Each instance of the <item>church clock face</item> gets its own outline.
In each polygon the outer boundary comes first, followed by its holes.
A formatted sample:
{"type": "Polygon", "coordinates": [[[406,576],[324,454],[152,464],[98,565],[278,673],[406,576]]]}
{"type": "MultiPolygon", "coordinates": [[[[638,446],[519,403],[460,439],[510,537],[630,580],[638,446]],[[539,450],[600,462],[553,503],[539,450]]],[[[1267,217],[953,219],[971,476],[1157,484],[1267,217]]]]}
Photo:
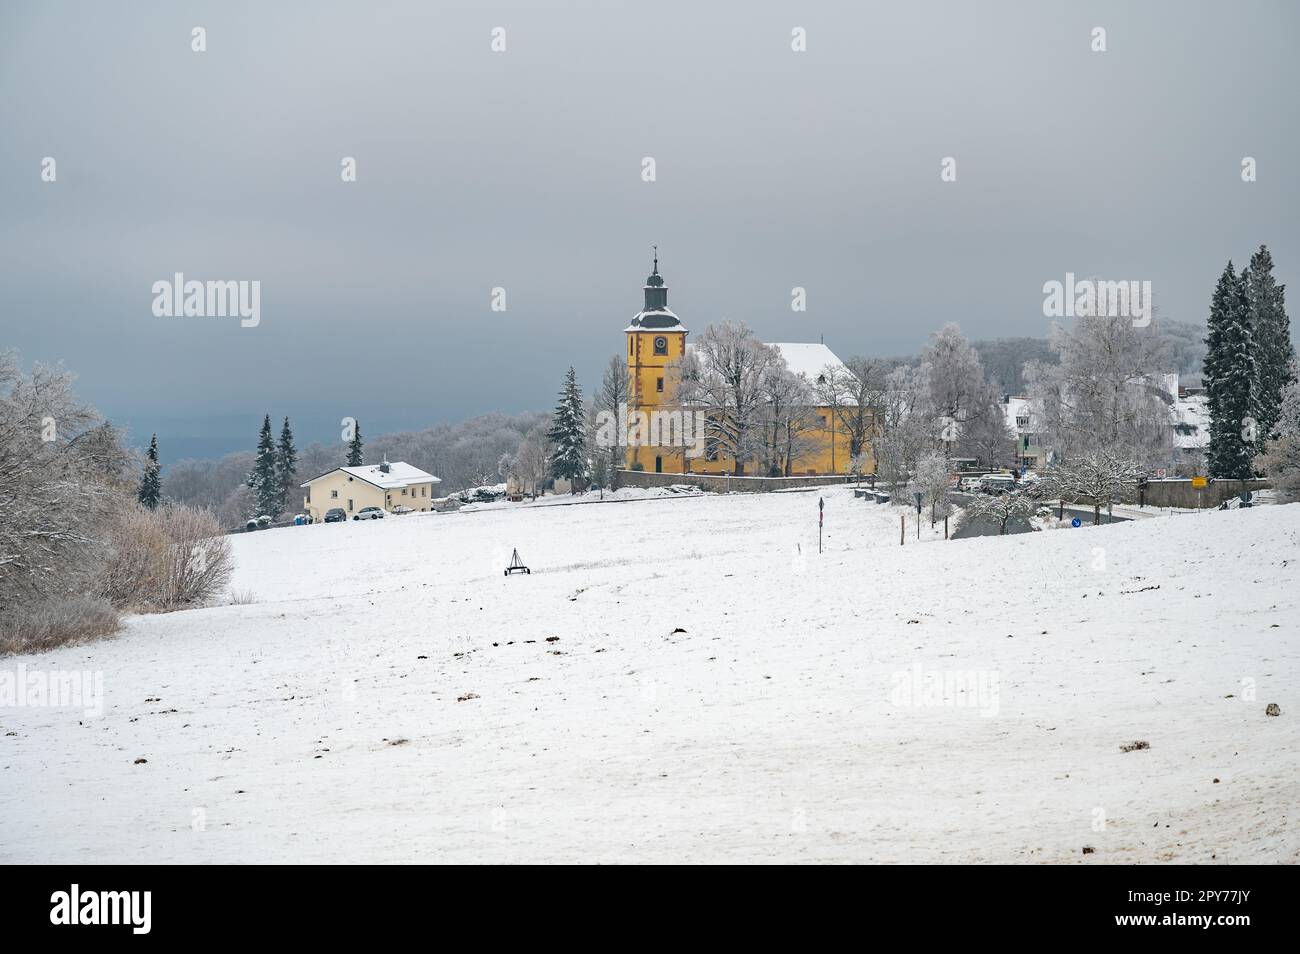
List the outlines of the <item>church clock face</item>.
{"type": "Polygon", "coordinates": [[[657,336],[654,340],[654,353],[657,355],[666,355],[667,351],[667,339],[663,336],[657,336]]]}

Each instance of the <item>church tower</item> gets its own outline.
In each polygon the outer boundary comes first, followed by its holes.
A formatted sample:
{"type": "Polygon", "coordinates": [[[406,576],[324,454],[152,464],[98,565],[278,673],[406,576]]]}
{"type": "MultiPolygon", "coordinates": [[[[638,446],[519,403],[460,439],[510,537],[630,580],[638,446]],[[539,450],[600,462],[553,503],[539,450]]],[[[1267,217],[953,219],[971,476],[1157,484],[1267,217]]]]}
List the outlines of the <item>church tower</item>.
{"type": "MultiPolygon", "coordinates": [[[[666,380],[668,363],[683,357],[688,331],[667,305],[667,286],[658,271],[657,250],[656,245],[653,269],[644,286],[644,306],[626,329],[629,382],[629,413],[670,408],[673,396],[667,392],[669,385],[666,380]]],[[[680,460],[680,451],[666,447],[629,447],[627,461],[629,469],[638,461],[646,471],[664,472],[670,460],[676,465],[680,460]]]]}

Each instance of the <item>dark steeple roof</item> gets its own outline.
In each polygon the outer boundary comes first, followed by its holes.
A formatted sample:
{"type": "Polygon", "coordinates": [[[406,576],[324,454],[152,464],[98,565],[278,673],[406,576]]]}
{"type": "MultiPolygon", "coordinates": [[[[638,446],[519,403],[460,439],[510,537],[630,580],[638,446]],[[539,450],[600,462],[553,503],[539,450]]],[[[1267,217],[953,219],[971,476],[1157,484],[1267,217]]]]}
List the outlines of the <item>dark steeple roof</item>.
{"type": "Polygon", "coordinates": [[[647,278],[643,288],[644,296],[644,308],[633,319],[627,331],[640,330],[686,330],[677,317],[667,306],[667,287],[662,276],[658,273],[657,246],[653,246],[655,250],[652,273],[647,278]]]}

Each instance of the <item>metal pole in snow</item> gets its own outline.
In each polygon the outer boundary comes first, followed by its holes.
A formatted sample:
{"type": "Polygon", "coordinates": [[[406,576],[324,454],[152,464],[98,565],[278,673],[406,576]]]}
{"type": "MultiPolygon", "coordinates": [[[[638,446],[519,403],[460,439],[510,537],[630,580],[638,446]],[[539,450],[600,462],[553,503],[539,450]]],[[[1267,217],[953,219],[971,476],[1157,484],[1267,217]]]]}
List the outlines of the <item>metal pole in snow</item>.
{"type": "Polygon", "coordinates": [[[822,553],[822,530],[824,519],[824,498],[819,498],[819,554],[822,553]]]}

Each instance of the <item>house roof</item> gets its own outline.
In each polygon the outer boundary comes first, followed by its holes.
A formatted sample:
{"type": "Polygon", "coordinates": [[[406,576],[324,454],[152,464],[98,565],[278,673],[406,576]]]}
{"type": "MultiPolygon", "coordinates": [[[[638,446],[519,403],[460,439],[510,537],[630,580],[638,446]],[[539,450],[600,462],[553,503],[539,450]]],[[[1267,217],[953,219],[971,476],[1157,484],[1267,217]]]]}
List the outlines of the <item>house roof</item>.
{"type": "Polygon", "coordinates": [[[363,480],[382,489],[402,488],[413,484],[428,483],[441,483],[440,479],[404,462],[387,463],[388,471],[382,471],[382,464],[338,467],[324,473],[302,484],[303,488],[340,470],[352,477],[363,480]]]}
{"type": "Polygon", "coordinates": [[[1175,425],[1174,444],[1181,449],[1196,449],[1208,447],[1210,420],[1207,397],[1203,395],[1194,395],[1177,400],[1171,410],[1171,417],[1175,425]],[[1182,426],[1189,433],[1183,433],[1178,430],[1178,426],[1182,426]]]}
{"type": "Polygon", "coordinates": [[[1027,398],[1015,396],[1005,398],[1004,407],[1005,422],[1008,428],[1017,431],[1026,430],[1019,426],[1017,419],[1021,416],[1030,418],[1030,427],[1034,425],[1031,402],[1027,398]]]}

